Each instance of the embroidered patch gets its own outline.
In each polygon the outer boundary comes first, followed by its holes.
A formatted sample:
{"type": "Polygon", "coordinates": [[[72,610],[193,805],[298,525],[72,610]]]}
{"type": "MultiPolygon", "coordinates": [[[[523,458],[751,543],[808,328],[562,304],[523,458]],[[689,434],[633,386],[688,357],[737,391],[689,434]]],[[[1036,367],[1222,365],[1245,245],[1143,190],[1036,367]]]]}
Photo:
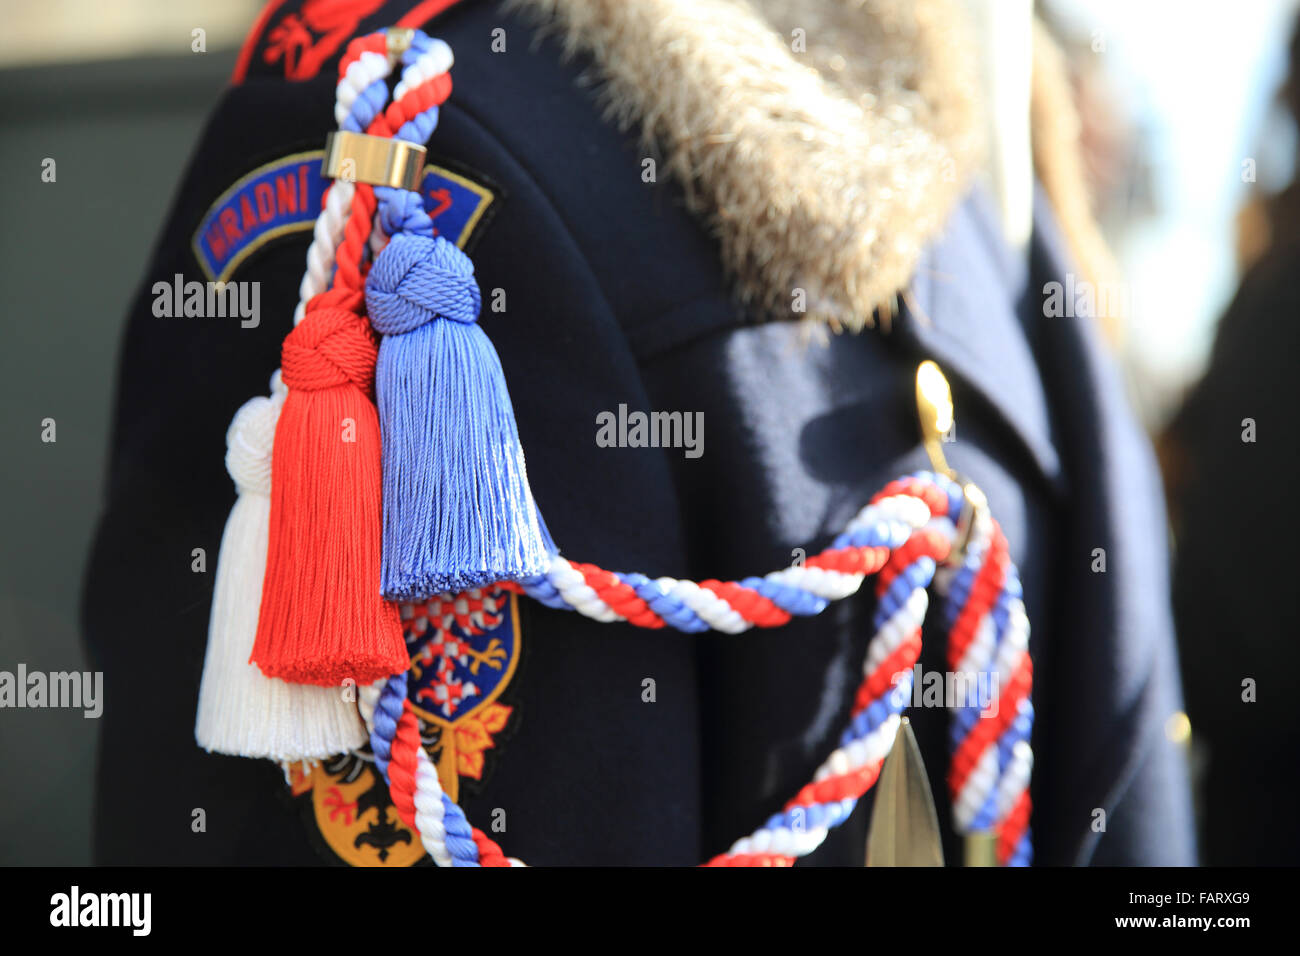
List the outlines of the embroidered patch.
{"type": "MultiPolygon", "coordinates": [[[[401,605],[403,630],[411,660],[407,695],[420,721],[421,741],[437,769],[441,786],[454,801],[465,783],[476,788],[489,768],[489,758],[516,709],[499,700],[516,672],[522,648],[517,595],[492,587],[451,596],[446,594],[419,605],[401,605]]],[[[290,794],[300,806],[308,826],[331,857],[352,866],[411,866],[426,856],[417,835],[399,819],[368,748],[309,767],[293,766],[289,779],[290,794]]]]}
{"type": "MultiPolygon", "coordinates": [[[[323,150],[290,155],[257,168],[234,183],[209,207],[192,239],[192,249],[209,282],[226,282],[241,263],[263,246],[282,235],[311,230],[322,208],[324,194],[329,182],[321,173],[323,150]]],[[[499,198],[499,190],[444,165],[426,165],[420,190],[426,210],[434,221],[435,231],[464,249],[489,216],[499,198]]]]}

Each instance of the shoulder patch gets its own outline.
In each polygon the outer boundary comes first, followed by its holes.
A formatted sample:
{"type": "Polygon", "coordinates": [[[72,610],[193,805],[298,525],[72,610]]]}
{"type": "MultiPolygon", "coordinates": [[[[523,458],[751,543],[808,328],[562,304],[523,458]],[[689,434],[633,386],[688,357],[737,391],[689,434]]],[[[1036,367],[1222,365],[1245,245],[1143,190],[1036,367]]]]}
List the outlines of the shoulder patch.
{"type": "MultiPolygon", "coordinates": [[[[438,597],[417,605],[401,604],[403,630],[410,659],[408,698],[420,721],[421,741],[437,770],[443,790],[455,801],[463,789],[478,789],[489,769],[489,756],[509,730],[517,708],[500,700],[518,669],[522,648],[517,595],[494,587],[438,597]]],[[[330,860],[354,866],[409,866],[426,860],[419,837],[400,820],[368,747],[306,768],[296,764],[289,772],[289,794],[299,808],[315,844],[330,860]]]]}
{"type": "MultiPolygon", "coordinates": [[[[235,182],[215,201],[202,218],[192,240],[193,253],[210,282],[225,282],[245,260],[266,244],[282,236],[311,230],[320,211],[329,180],[322,175],[323,150],[295,153],[258,167],[235,182]]],[[[435,230],[465,250],[490,217],[501,197],[501,191],[480,175],[444,160],[426,165],[420,191],[427,211],[434,221],[435,230]]]]}

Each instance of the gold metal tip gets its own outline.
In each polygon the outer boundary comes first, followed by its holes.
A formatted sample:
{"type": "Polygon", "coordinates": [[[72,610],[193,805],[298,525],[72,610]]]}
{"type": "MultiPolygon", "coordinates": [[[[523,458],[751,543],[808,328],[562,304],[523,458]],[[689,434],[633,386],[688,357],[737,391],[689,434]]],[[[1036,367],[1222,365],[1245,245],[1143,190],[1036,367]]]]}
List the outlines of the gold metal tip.
{"type": "Polygon", "coordinates": [[[937,814],[921,754],[907,718],[902,718],[893,746],[885,761],[878,781],[866,848],[866,865],[871,867],[890,866],[944,866],[937,814]]]}
{"type": "Polygon", "coordinates": [[[990,830],[967,833],[964,842],[964,848],[965,866],[970,867],[998,867],[997,852],[997,836],[995,832],[990,830]]]}
{"type": "Polygon", "coordinates": [[[372,185],[414,190],[418,190],[421,182],[426,153],[424,146],[401,140],[346,131],[337,131],[327,135],[323,171],[327,177],[372,185]]]}
{"type": "Polygon", "coordinates": [[[963,561],[973,531],[982,514],[988,510],[987,499],[982,491],[973,482],[964,482],[962,486],[963,496],[963,508],[958,520],[957,533],[950,553],[946,561],[950,564],[959,564],[963,561]]]}
{"type": "Polygon", "coordinates": [[[389,27],[386,32],[387,55],[391,67],[395,67],[413,43],[415,32],[413,28],[389,27]]]}
{"type": "Polygon", "coordinates": [[[942,451],[942,442],[954,425],[954,409],[949,383],[938,365],[927,359],[918,366],[916,376],[916,397],[923,443],[931,462],[933,470],[954,478],[955,474],[948,465],[942,451]]]}
{"type": "Polygon", "coordinates": [[[1185,744],[1190,740],[1192,729],[1190,719],[1186,713],[1179,711],[1170,716],[1167,721],[1165,728],[1167,739],[1176,744],[1185,744]]]}

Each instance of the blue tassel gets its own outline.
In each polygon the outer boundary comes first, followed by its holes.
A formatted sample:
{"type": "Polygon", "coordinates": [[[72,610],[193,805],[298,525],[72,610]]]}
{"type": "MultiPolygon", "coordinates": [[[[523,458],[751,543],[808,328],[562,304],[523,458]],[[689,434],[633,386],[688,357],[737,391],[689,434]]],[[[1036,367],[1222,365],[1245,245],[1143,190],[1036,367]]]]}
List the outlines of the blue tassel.
{"type": "Polygon", "coordinates": [[[519,580],[544,572],[556,550],[532,497],[511,402],[497,351],[477,324],[481,297],[468,256],[446,239],[399,232],[377,257],[366,282],[366,300],[372,326],[385,335],[379,350],[376,385],[383,449],[383,548],[381,591],[388,600],[413,601],[487,585],[500,580],[519,580]]]}

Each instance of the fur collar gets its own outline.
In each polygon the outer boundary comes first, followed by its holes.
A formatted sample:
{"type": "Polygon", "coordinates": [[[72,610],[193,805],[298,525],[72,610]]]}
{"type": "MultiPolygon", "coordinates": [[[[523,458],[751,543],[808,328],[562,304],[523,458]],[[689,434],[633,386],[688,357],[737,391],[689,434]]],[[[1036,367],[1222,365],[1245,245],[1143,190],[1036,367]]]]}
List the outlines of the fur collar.
{"type": "Polygon", "coordinates": [[[688,204],[719,240],[724,265],[742,302],[760,315],[789,317],[799,289],[804,291],[807,317],[853,331],[888,314],[913,274],[919,254],[942,225],[965,189],[981,158],[974,64],[959,13],[950,0],[510,0],[510,6],[527,9],[561,39],[567,53],[589,55],[608,117],[624,128],[640,128],[647,150],[683,185],[688,204]]]}

